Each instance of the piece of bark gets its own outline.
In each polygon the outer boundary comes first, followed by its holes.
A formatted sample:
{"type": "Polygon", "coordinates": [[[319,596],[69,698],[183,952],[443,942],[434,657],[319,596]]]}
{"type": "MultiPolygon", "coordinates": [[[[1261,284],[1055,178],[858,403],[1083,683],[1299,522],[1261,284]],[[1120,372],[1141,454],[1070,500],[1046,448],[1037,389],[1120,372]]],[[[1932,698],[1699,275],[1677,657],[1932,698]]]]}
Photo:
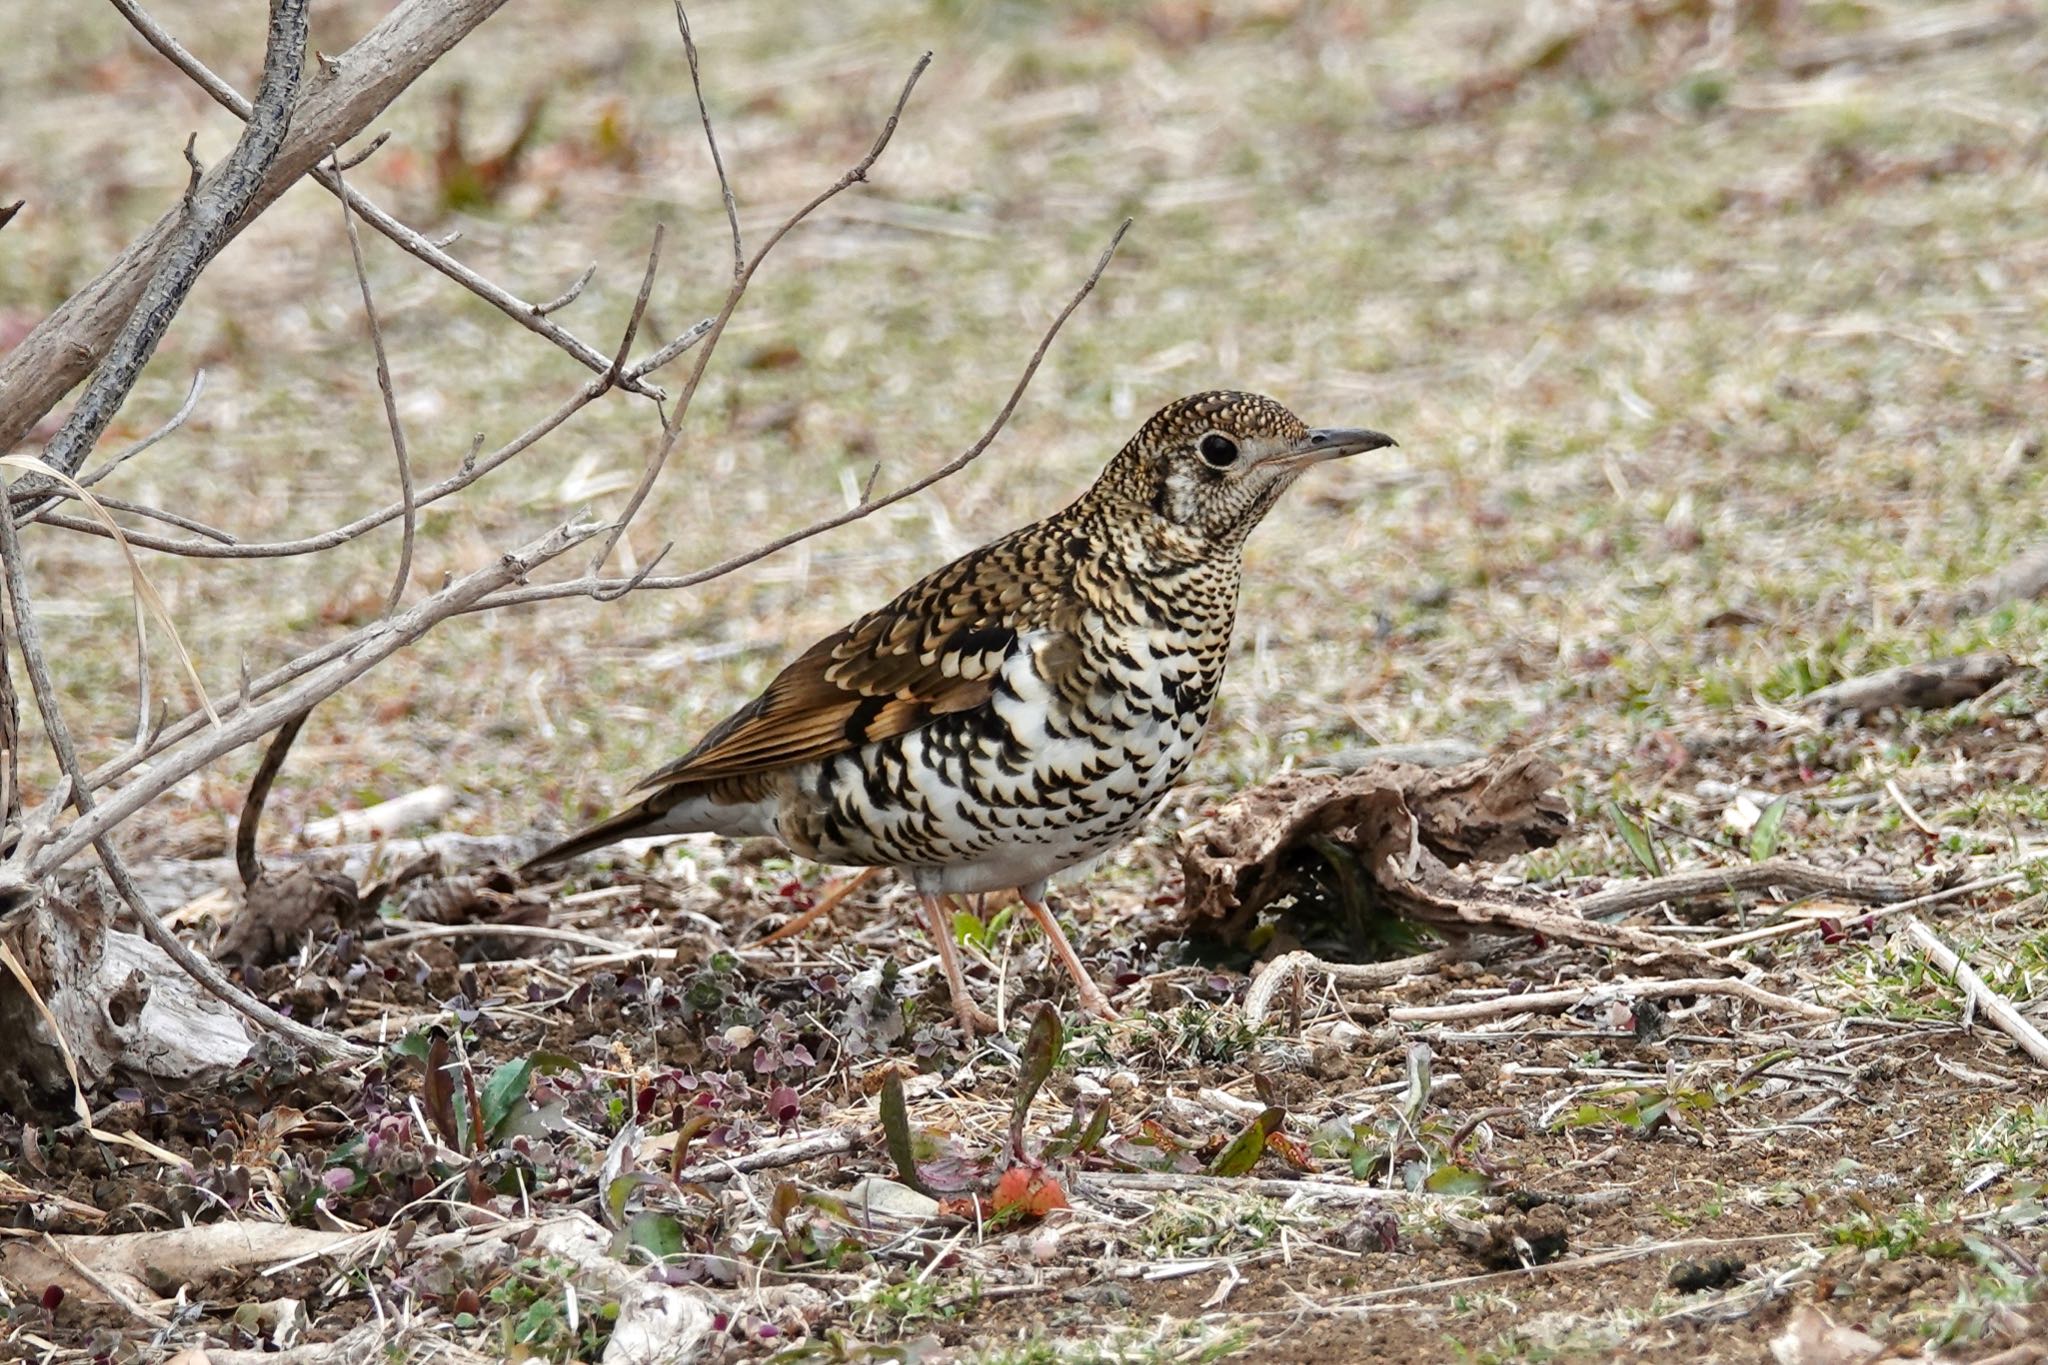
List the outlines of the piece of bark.
{"type": "MultiPolygon", "coordinates": [[[[208,1080],[241,1063],[253,1045],[240,1015],[193,982],[171,959],[141,936],[111,929],[106,899],[95,874],[42,898],[47,912],[19,918],[0,931],[40,992],[86,1082],[117,1073],[147,1076],[168,1085],[208,1080]]],[[[0,1107],[24,1114],[45,1106],[68,1110],[72,1089],[63,1054],[41,1013],[10,973],[0,972],[0,1107]]]]}
{"type": "Polygon", "coordinates": [[[1554,765],[1528,752],[1502,760],[1482,759],[1439,770],[1379,762],[1345,775],[1289,773],[1240,795],[1193,837],[1183,840],[1181,856],[1186,885],[1181,920],[1230,940],[1244,933],[1268,905],[1303,890],[1303,859],[1318,859],[1309,841],[1326,837],[1353,851],[1376,882],[1389,858],[1402,865],[1401,887],[1380,886],[1393,894],[1398,908],[1436,908],[1441,896],[1421,888],[1438,871],[1476,859],[1493,860],[1555,843],[1570,822],[1566,804],[1550,789],[1559,777],[1554,765]],[[1400,889],[1413,886],[1421,895],[1404,898],[1400,889]]]}
{"type": "Polygon", "coordinates": [[[1800,700],[1803,707],[1821,710],[1829,720],[1851,713],[1870,714],[1888,707],[1944,708],[1978,696],[2021,669],[2017,661],[2004,652],[1988,651],[1883,670],[1843,681],[1817,690],[1800,700]]]}

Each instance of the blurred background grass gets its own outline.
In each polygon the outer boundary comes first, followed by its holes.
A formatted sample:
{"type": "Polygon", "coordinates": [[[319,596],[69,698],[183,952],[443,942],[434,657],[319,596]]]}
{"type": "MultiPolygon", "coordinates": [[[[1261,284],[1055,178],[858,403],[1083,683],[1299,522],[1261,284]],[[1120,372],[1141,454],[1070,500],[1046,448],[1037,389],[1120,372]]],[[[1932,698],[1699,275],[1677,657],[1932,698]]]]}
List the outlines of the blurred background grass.
{"type": "MultiPolygon", "coordinates": [[[[314,716],[271,807],[280,826],[440,780],[466,793],[448,825],[502,832],[593,813],[762,685],[787,655],[948,557],[1064,503],[1156,405],[1211,386],[1268,391],[1312,422],[1379,426],[1401,449],[1316,472],[1255,537],[1227,694],[1182,806],[1349,743],[1442,737],[1545,745],[1591,790],[1654,791],[1689,732],[1759,725],[1758,710],[1843,675],[1987,642],[2036,657],[2047,612],[2031,602],[1952,624],[1930,605],[2043,537],[2048,296],[2042,33],[2024,11],[1974,5],[1814,4],[1010,3],[744,3],[693,7],[708,94],[750,242],[862,154],[920,50],[937,56],[874,176],[788,239],[755,282],[630,545],[641,560],[673,539],[667,570],[698,567],[845,505],[878,460],[881,487],[917,476],[973,440],[1122,215],[1138,223],[1099,291],[1062,336],[1016,419],[980,464],[921,498],[699,590],[564,602],[454,622],[314,716]],[[1917,51],[1885,42],[1913,23],[1984,33],[1917,51]]],[[[414,226],[463,233],[455,254],[529,299],[551,297],[594,260],[595,282],[558,320],[609,351],[629,309],[653,225],[671,232],[644,338],[669,337],[716,307],[731,268],[724,221],[668,5],[515,0],[374,124],[394,136],[351,180],[414,226]],[[500,185],[479,187],[471,166],[505,147],[530,106],[538,122],[500,185]]],[[[204,366],[209,389],[193,421],[104,486],[261,540],[315,532],[391,500],[397,487],[336,202],[303,184],[236,241],[203,279],[107,443],[156,427],[204,366]]],[[[0,198],[29,204],[0,237],[0,345],[11,344],[176,200],[187,130],[211,162],[237,127],[103,8],[5,0],[0,198]]],[[[573,363],[371,234],[365,241],[420,479],[449,473],[477,433],[501,442],[583,382],[573,363]]],[[[396,526],[332,554],[261,564],[148,559],[214,692],[375,615],[397,556],[396,526]]],[[[615,510],[658,434],[651,404],[615,394],[501,473],[423,514],[415,584],[434,586],[584,505],[615,510]]],[[[110,544],[40,529],[29,538],[74,726],[102,757],[132,728],[133,664],[124,570],[110,544]]],[[[220,846],[255,759],[245,754],[164,801],[130,837],[185,852],[220,846]]],[[[261,58],[262,4],[165,0],[157,17],[245,91],[261,58]]],[[[1918,738],[1905,750],[1771,757],[1809,784],[1863,763],[1932,762],[1918,738]]],[[[386,8],[361,2],[317,6],[314,45],[339,52],[386,8]]],[[[46,788],[51,766],[31,753],[24,779],[46,788]]],[[[2002,704],[2042,707],[2033,683],[2002,704]]]]}

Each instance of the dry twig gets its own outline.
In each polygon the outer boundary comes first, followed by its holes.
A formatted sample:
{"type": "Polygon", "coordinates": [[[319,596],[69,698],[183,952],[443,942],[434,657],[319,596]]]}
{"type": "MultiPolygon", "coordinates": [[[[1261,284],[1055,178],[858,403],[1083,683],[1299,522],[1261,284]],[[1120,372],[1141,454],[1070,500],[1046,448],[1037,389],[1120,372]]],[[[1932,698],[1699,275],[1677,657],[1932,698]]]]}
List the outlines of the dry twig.
{"type": "Polygon", "coordinates": [[[1606,999],[1656,999],[1687,995],[1717,994],[1735,997],[1768,1009],[1818,1021],[1833,1020],[1838,1011],[1774,993],[1737,978],[1651,979],[1599,982],[1565,989],[1527,992],[1489,999],[1436,1006],[1395,1007],[1387,1012],[1389,1020],[1399,1023],[1452,1022],[1536,1013],[1554,1013],[1606,999]]]}
{"type": "Polygon", "coordinates": [[[2022,1015],[2014,1005],[1992,987],[1966,962],[1916,917],[1909,915],[1904,922],[1905,933],[1940,969],[1954,980],[1969,1000],[2041,1065],[2048,1068],[2048,1037],[2022,1015]]]}

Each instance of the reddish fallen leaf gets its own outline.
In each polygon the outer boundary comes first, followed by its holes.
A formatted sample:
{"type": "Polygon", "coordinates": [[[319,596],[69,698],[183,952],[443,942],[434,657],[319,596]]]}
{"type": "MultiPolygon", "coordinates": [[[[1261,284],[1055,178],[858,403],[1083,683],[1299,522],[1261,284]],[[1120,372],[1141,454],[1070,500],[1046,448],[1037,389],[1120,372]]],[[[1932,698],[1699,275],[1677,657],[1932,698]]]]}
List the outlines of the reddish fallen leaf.
{"type": "Polygon", "coordinates": [[[1010,1167],[998,1181],[992,1200],[997,1215],[1015,1213],[1039,1219],[1055,1209],[1069,1208],[1070,1204],[1062,1186],[1042,1169],[1022,1165],[1010,1167]]]}
{"type": "Polygon", "coordinates": [[[1282,1132],[1276,1131],[1269,1134],[1266,1140],[1266,1150],[1297,1171],[1311,1173],[1318,1170],[1306,1145],[1282,1132]]]}

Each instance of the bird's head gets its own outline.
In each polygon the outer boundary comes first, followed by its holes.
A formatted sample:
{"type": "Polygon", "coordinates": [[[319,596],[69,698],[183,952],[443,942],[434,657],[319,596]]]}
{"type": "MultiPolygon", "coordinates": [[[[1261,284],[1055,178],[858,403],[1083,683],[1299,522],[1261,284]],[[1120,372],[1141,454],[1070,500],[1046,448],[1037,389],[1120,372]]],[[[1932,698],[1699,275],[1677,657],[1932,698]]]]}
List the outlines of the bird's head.
{"type": "Polygon", "coordinates": [[[1300,473],[1311,464],[1395,445],[1393,438],[1376,431],[1352,428],[1311,429],[1276,401],[1256,394],[1222,391],[1196,394],[1170,403],[1149,419],[1104,472],[1096,491],[1146,508],[1186,536],[1211,547],[1235,549],[1300,473]]]}

